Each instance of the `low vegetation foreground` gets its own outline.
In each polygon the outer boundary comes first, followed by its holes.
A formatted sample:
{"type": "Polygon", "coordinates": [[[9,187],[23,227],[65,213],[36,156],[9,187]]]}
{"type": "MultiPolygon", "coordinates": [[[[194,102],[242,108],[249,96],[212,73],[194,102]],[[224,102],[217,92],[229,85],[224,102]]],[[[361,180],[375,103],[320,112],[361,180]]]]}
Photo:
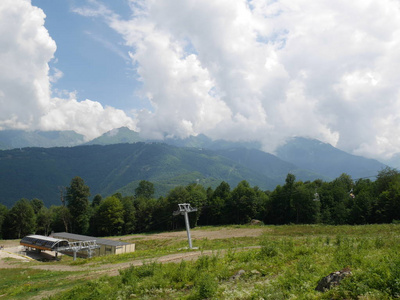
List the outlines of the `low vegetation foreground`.
{"type": "Polygon", "coordinates": [[[0,299],[7,299],[395,299],[400,297],[400,224],[344,226],[310,225],[258,226],[205,227],[192,230],[193,246],[199,248],[191,251],[182,249],[187,245],[184,232],[124,236],[119,238],[137,244],[137,251],[133,253],[73,261],[68,256],[62,256],[61,260],[48,262],[24,262],[10,258],[2,259],[0,273],[0,299]],[[321,279],[331,273],[346,269],[349,274],[336,285],[322,292],[315,290],[321,279]]]}

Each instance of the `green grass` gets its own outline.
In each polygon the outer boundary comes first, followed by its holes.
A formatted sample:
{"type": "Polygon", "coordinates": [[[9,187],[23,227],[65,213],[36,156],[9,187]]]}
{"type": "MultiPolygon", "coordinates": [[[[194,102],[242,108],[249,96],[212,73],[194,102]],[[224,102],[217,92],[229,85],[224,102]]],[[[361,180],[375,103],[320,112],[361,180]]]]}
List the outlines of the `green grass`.
{"type": "Polygon", "coordinates": [[[269,235],[282,236],[310,236],[327,235],[334,236],[338,235],[361,236],[367,236],[386,235],[384,236],[399,235],[400,233],[400,227],[396,224],[381,224],[379,225],[362,225],[358,226],[346,225],[337,226],[331,225],[293,225],[271,226],[266,226],[269,235]]]}
{"type": "Polygon", "coordinates": [[[51,291],[57,289],[61,289],[63,290],[75,286],[79,281],[79,279],[73,279],[82,272],[57,272],[27,268],[13,268],[11,269],[0,269],[0,294],[1,299],[28,299],[36,295],[40,292],[47,291],[51,291]]]}
{"type": "Polygon", "coordinates": [[[204,255],[194,262],[187,262],[163,264],[152,262],[140,267],[131,267],[120,272],[120,276],[112,279],[102,279],[85,284],[53,299],[94,299],[99,296],[103,299],[214,299],[393,299],[400,296],[400,259],[397,254],[399,249],[399,238],[394,237],[390,240],[360,236],[354,237],[337,236],[330,240],[320,237],[294,237],[270,238],[267,234],[262,241],[262,248],[240,252],[232,250],[225,254],[204,255]],[[344,280],[340,286],[325,293],[314,291],[318,281],[327,274],[348,266],[354,274],[344,280]],[[246,271],[241,277],[234,280],[230,278],[240,270],[246,271]],[[107,280],[108,284],[102,289],[101,280],[107,280]],[[96,286],[96,293],[90,292],[96,286]]]}
{"type": "MultiPolygon", "coordinates": [[[[201,250],[213,250],[212,254],[200,256],[197,261],[185,261],[161,264],[150,259],[160,256],[177,252],[184,242],[171,239],[159,240],[141,240],[142,248],[135,253],[78,260],[79,264],[100,266],[105,264],[145,259],[150,258],[149,262],[142,266],[128,268],[120,271],[119,276],[102,276],[95,279],[84,281],[78,279],[86,274],[80,273],[40,271],[31,269],[0,270],[0,286],[5,286],[0,292],[7,299],[28,298],[39,291],[57,289],[66,291],[52,295],[50,299],[252,299],[395,299],[400,298],[400,225],[384,225],[344,226],[301,225],[279,226],[264,226],[265,232],[261,237],[247,237],[231,239],[209,240],[194,240],[193,244],[201,250]],[[352,275],[344,279],[339,286],[324,293],[315,291],[318,281],[330,273],[347,267],[351,269],[352,275]],[[240,270],[244,270],[244,274],[235,279],[231,279],[240,270]],[[243,250],[244,246],[259,246],[259,248],[243,250]],[[60,285],[66,280],[65,286],[60,285]]],[[[61,261],[56,264],[77,264],[70,261],[61,261]]],[[[218,230],[210,227],[209,230],[218,230]]]]}
{"type": "MultiPolygon", "coordinates": [[[[136,244],[136,251],[132,253],[95,257],[88,259],[79,259],[73,262],[71,258],[63,258],[64,263],[70,265],[94,265],[98,266],[104,264],[114,264],[128,262],[132,260],[157,258],[155,257],[182,252],[187,252],[192,251],[187,249],[188,243],[186,240],[177,241],[173,239],[158,239],[156,240],[142,240],[136,244]]],[[[198,250],[214,250],[236,248],[240,248],[252,246],[256,246],[260,244],[260,238],[256,237],[236,237],[238,238],[222,239],[202,239],[194,242],[194,246],[198,248],[198,250]]]]}

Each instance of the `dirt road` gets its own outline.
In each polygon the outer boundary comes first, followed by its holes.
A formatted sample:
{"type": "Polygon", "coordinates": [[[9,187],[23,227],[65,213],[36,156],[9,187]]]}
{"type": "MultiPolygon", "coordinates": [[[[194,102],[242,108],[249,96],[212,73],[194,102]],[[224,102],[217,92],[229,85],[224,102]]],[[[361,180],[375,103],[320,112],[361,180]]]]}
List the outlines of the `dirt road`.
{"type": "MultiPolygon", "coordinates": [[[[218,230],[203,230],[199,229],[191,230],[191,236],[193,240],[200,239],[224,239],[236,237],[254,237],[259,236],[268,229],[262,228],[218,228],[218,230]]],[[[109,238],[116,240],[131,240],[140,239],[144,240],[165,239],[173,239],[182,240],[187,239],[187,231],[177,231],[175,232],[167,232],[155,234],[147,235],[132,235],[116,238],[109,238]]]]}

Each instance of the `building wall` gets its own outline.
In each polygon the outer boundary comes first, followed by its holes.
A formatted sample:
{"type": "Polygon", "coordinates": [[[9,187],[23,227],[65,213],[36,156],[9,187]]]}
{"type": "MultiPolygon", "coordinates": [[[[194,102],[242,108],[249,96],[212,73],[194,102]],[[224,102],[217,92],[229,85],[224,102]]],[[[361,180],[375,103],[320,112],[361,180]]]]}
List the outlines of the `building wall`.
{"type": "Polygon", "coordinates": [[[127,244],[129,245],[125,245],[117,247],[116,246],[115,253],[115,254],[119,254],[126,253],[134,252],[135,250],[135,244],[127,244]]]}

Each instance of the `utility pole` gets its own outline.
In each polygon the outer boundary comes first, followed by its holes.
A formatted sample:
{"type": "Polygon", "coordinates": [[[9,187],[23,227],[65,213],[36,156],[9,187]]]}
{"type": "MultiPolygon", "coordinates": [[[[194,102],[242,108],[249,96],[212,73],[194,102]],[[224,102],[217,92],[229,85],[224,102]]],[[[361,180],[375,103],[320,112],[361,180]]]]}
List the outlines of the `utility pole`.
{"type": "Polygon", "coordinates": [[[192,208],[190,204],[188,203],[184,203],[182,204],[178,204],[179,208],[179,210],[174,212],[173,214],[174,216],[179,215],[179,214],[184,215],[186,228],[187,232],[188,241],[189,245],[189,249],[193,249],[192,244],[190,230],[189,220],[188,213],[197,211],[197,208],[192,208]]]}

